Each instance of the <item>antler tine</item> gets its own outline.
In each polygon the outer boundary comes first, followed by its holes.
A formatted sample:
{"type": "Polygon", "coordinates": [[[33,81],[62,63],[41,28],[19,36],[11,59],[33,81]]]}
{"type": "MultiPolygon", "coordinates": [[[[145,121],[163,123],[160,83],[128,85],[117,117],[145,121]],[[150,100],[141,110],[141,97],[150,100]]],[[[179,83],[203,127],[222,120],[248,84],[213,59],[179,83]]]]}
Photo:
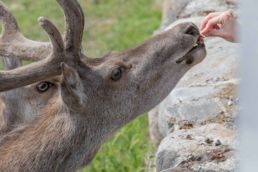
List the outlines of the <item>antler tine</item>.
{"type": "Polygon", "coordinates": [[[61,73],[61,62],[65,61],[65,60],[63,56],[64,49],[64,45],[61,34],[60,33],[53,23],[47,19],[43,17],[39,18],[39,20],[40,24],[47,33],[51,41],[52,45],[52,53],[46,58],[40,61],[18,68],[8,71],[1,71],[0,74],[0,92],[28,85],[38,81],[47,79],[56,75],[60,75],[61,73]]]}
{"type": "Polygon", "coordinates": [[[49,20],[43,17],[41,17],[38,19],[39,23],[44,30],[48,33],[50,40],[52,44],[53,49],[53,53],[59,53],[64,51],[64,43],[61,35],[56,26],[49,20]]]}
{"type": "Polygon", "coordinates": [[[0,37],[0,55],[6,57],[16,57],[25,60],[30,60],[35,61],[46,58],[50,53],[51,51],[51,44],[48,42],[38,42],[30,40],[26,38],[20,33],[18,25],[15,18],[8,10],[0,0],[0,18],[3,22],[3,28],[2,33],[0,37]]]}
{"type": "MultiPolygon", "coordinates": [[[[73,53],[74,55],[70,57],[80,58],[79,54],[81,53],[81,44],[83,35],[84,23],[84,16],[81,8],[79,4],[76,0],[57,0],[64,10],[66,18],[66,29],[65,40],[63,41],[61,34],[53,23],[47,19],[43,17],[39,18],[39,23],[47,33],[51,41],[52,45],[52,51],[51,50],[51,45],[44,43],[44,48],[48,47],[48,51],[45,49],[40,53],[48,52],[49,56],[46,58],[40,61],[24,66],[8,71],[0,71],[0,92],[28,85],[38,81],[47,79],[54,76],[61,74],[61,68],[60,66],[61,62],[69,61],[65,55],[65,53],[73,53]]],[[[30,50],[36,51],[35,50],[35,45],[42,48],[43,43],[39,43],[28,40],[19,33],[17,23],[17,33],[12,34],[5,35],[0,38],[0,56],[1,54],[1,49],[7,50],[14,47],[13,46],[14,43],[18,48],[17,42],[21,44],[26,44],[27,42],[26,48],[34,48],[30,50]],[[28,46],[33,44],[34,46],[28,46]]],[[[5,21],[4,27],[7,27],[5,23],[13,22],[16,20],[12,16],[12,21],[7,19],[6,14],[11,15],[2,4],[0,4],[1,8],[0,9],[1,10],[0,14],[5,21]]],[[[26,54],[30,57],[32,57],[31,54],[26,54]]],[[[9,55],[6,57],[13,57],[9,55]]],[[[6,32],[2,33],[6,34],[6,32]]]]}
{"type": "Polygon", "coordinates": [[[5,70],[9,70],[14,69],[18,67],[22,66],[22,61],[19,59],[15,57],[3,57],[3,61],[5,68],[5,70]]]}
{"type": "Polygon", "coordinates": [[[61,63],[56,60],[50,59],[52,60],[45,59],[44,60],[37,62],[8,71],[1,71],[0,74],[0,92],[1,92],[5,91],[24,86],[43,80],[47,79],[56,75],[61,75],[60,64],[61,63]]]}
{"type": "Polygon", "coordinates": [[[17,23],[14,17],[6,8],[2,2],[0,2],[0,19],[2,19],[4,24],[3,27],[3,33],[4,37],[5,35],[17,33],[19,30],[18,24],[17,23]]]}
{"type": "MultiPolygon", "coordinates": [[[[5,7],[3,3],[0,0],[0,18],[3,22],[2,36],[5,36],[10,34],[14,34],[18,32],[19,30],[18,24],[17,23],[13,15],[10,13],[8,11],[5,7]]],[[[21,60],[15,57],[3,57],[3,63],[5,64],[5,68],[6,70],[10,70],[18,67],[21,66],[21,60]]]]}
{"type": "Polygon", "coordinates": [[[63,8],[66,20],[66,27],[65,40],[64,38],[65,44],[65,49],[68,51],[75,52],[73,53],[78,53],[81,51],[81,47],[83,35],[84,27],[84,14],[82,9],[80,5],[77,1],[78,0],[57,0],[61,7],[63,8]]]}

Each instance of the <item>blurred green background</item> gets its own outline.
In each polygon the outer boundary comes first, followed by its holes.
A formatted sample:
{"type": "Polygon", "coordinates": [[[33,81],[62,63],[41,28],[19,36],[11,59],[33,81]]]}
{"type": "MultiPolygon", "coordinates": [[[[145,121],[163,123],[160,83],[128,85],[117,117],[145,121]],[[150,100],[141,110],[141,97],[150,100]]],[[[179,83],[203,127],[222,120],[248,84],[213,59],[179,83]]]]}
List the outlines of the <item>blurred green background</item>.
{"type": "MultiPolygon", "coordinates": [[[[114,50],[123,50],[135,46],[150,37],[155,30],[159,27],[161,18],[161,10],[157,0],[80,0],[82,6],[85,13],[86,23],[83,46],[86,55],[93,58],[102,57],[104,54],[114,50]]],[[[154,147],[149,140],[147,115],[143,115],[120,130],[106,143],[102,147],[93,161],[89,166],[82,170],[82,172],[141,172],[150,171],[150,168],[153,168],[153,153],[154,147]]],[[[2,0],[14,14],[19,24],[21,32],[27,37],[36,40],[43,40],[47,41],[47,36],[37,23],[37,17],[42,16],[47,17],[56,23],[62,32],[64,25],[63,14],[55,0],[2,0]]]]}

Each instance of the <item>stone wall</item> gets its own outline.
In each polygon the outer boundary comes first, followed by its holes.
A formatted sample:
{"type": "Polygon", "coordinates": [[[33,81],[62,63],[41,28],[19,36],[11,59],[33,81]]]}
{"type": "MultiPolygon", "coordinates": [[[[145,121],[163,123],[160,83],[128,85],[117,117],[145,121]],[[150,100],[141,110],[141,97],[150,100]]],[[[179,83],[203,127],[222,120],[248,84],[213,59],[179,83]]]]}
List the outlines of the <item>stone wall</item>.
{"type": "Polygon", "coordinates": [[[182,18],[186,18],[200,16],[204,16],[211,12],[221,11],[225,11],[225,10],[234,8],[236,7],[234,1],[236,0],[163,0],[163,22],[161,28],[163,29],[175,21],[182,18]]]}
{"type": "MultiPolygon", "coordinates": [[[[151,136],[154,142],[159,145],[156,157],[156,165],[157,171],[173,171],[216,172],[229,172],[234,171],[237,163],[237,159],[235,155],[236,149],[236,125],[235,125],[238,100],[236,92],[239,81],[237,73],[239,61],[238,44],[231,43],[219,38],[209,38],[205,40],[208,54],[205,60],[200,64],[196,66],[185,75],[176,87],[164,101],[149,113],[150,128],[151,136]]],[[[163,23],[159,32],[166,30],[181,22],[191,21],[199,26],[204,16],[213,11],[223,11],[236,6],[223,0],[165,0],[164,4],[164,16],[163,23]]]]}

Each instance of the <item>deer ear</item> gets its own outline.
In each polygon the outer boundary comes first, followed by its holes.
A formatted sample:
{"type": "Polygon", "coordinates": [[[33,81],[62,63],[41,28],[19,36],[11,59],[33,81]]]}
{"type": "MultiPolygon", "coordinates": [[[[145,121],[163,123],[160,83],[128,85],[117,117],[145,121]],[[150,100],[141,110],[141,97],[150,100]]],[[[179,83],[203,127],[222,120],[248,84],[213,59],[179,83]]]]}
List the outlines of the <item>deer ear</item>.
{"type": "Polygon", "coordinates": [[[84,92],[84,88],[81,80],[77,72],[71,67],[70,67],[64,63],[61,64],[62,73],[61,90],[61,94],[63,102],[71,109],[74,110],[78,110],[82,108],[84,106],[87,99],[87,98],[84,92]]]}

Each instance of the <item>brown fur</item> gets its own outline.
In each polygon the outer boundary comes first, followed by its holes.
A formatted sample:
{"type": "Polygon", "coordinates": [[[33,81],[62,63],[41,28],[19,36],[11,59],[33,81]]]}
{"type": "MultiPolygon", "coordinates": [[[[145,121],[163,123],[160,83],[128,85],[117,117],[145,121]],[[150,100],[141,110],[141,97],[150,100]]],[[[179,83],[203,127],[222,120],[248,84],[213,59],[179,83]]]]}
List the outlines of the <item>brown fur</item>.
{"type": "MultiPolygon", "coordinates": [[[[110,53],[100,60],[82,59],[86,57],[80,51],[84,23],[83,13],[77,1],[71,0],[57,0],[65,12],[67,21],[65,39],[61,40],[61,35],[53,25],[47,20],[42,20],[45,29],[50,35],[53,46],[53,52],[49,59],[59,59],[53,61],[58,64],[53,75],[60,71],[61,75],[57,76],[57,80],[54,88],[49,96],[43,98],[44,94],[37,97],[40,106],[29,105],[27,100],[24,105],[29,108],[28,113],[20,119],[29,119],[25,122],[21,122],[9,132],[1,136],[0,143],[0,171],[13,172],[23,171],[48,172],[54,171],[67,172],[75,171],[91,161],[102,143],[117,130],[141,114],[150,110],[165,98],[187,71],[203,60],[206,54],[204,45],[200,44],[195,48],[193,48],[198,41],[200,35],[196,26],[191,23],[181,24],[162,34],[156,36],[141,45],[123,52],[110,53]],[[192,59],[191,63],[186,63],[187,59],[192,59]]],[[[11,108],[12,101],[4,101],[5,105],[11,108]]],[[[6,91],[2,97],[10,98],[6,91]]],[[[9,118],[13,118],[15,113],[9,113],[9,118]]],[[[9,94],[14,94],[13,89],[9,94]]],[[[19,89],[17,94],[22,94],[19,89]]]]}

